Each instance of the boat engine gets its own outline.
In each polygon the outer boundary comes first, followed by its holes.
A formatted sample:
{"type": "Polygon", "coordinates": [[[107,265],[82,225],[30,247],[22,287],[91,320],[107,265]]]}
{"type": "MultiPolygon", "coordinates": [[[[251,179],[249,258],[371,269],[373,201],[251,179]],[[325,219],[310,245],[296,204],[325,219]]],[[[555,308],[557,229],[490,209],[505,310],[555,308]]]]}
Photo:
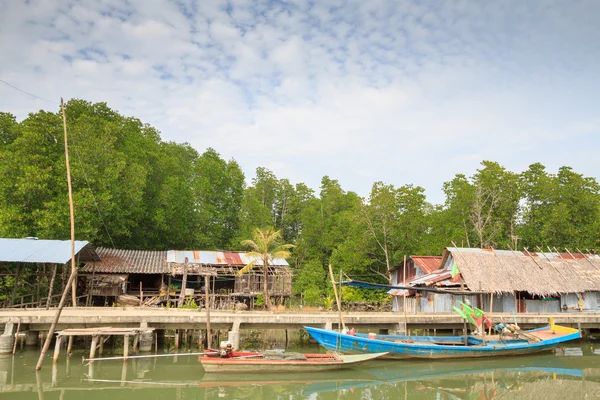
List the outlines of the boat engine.
{"type": "Polygon", "coordinates": [[[222,358],[231,358],[233,355],[233,347],[231,342],[227,341],[223,341],[220,343],[219,356],[222,358]]]}

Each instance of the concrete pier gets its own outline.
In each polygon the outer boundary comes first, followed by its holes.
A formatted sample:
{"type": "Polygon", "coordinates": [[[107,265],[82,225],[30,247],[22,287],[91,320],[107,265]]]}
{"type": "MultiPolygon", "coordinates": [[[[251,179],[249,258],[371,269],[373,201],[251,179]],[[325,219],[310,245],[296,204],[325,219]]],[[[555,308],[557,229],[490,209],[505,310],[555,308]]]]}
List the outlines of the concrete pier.
{"type": "Polygon", "coordinates": [[[16,322],[12,319],[8,319],[5,323],[4,333],[0,337],[0,354],[11,354],[13,351],[14,342],[15,338],[15,331],[16,327],[15,326],[16,322]]]}
{"type": "MultiPolygon", "coordinates": [[[[165,330],[206,329],[206,315],[196,310],[188,309],[172,309],[127,307],[128,309],[95,307],[96,308],[72,308],[64,309],[56,330],[110,327],[139,329],[143,326],[160,331],[165,330]]],[[[304,325],[325,328],[337,328],[339,324],[339,314],[334,312],[276,312],[244,311],[212,311],[211,316],[211,329],[224,329],[236,333],[243,329],[301,329],[304,325]]],[[[407,315],[391,312],[348,312],[343,314],[346,327],[366,330],[387,329],[391,332],[396,331],[422,329],[462,330],[463,323],[459,315],[447,313],[438,313],[407,315]]],[[[5,334],[0,338],[6,350],[12,345],[16,326],[15,322],[20,318],[22,326],[27,325],[29,330],[34,332],[48,331],[55,314],[55,310],[35,309],[0,309],[0,324],[5,324],[5,334]]],[[[600,329],[600,313],[584,312],[566,312],[551,314],[516,314],[518,325],[525,329],[547,325],[550,316],[556,324],[595,330],[600,329]]],[[[513,321],[513,314],[493,313],[494,321],[513,321]]],[[[141,338],[140,348],[150,341],[150,336],[141,338]]]]}

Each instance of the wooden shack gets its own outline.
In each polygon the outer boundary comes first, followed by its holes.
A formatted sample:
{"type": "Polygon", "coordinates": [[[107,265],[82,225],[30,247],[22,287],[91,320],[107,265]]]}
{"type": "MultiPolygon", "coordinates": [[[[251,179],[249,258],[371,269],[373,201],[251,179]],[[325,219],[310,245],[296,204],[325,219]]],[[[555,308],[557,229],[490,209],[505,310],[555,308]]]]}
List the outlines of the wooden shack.
{"type": "MultiPolygon", "coordinates": [[[[445,249],[437,270],[423,276],[415,277],[407,282],[407,286],[440,288],[450,290],[464,291],[472,304],[483,310],[498,313],[540,313],[600,311],[600,255],[566,252],[537,252],[449,247],[445,249]],[[452,270],[455,265],[459,274],[452,278],[452,270]]],[[[453,295],[438,293],[421,293],[413,290],[407,291],[391,290],[389,294],[396,295],[394,311],[403,311],[402,296],[407,296],[407,312],[452,312],[452,306],[462,299],[462,295],[453,295]]]]}
{"type": "MultiPolygon", "coordinates": [[[[255,270],[251,273],[238,275],[239,270],[252,261],[246,252],[224,251],[183,251],[173,250],[168,252],[167,259],[172,277],[172,282],[181,282],[185,268],[187,272],[187,281],[186,288],[195,290],[190,295],[201,298],[204,288],[204,275],[210,275],[210,291],[213,295],[215,308],[229,309],[234,307],[236,303],[243,303],[252,308],[257,297],[262,296],[265,282],[262,272],[262,264],[261,260],[256,260],[255,270]]],[[[267,282],[270,295],[275,303],[283,304],[292,295],[292,275],[288,263],[283,259],[273,259],[272,264],[268,266],[268,273],[267,282]]]]}

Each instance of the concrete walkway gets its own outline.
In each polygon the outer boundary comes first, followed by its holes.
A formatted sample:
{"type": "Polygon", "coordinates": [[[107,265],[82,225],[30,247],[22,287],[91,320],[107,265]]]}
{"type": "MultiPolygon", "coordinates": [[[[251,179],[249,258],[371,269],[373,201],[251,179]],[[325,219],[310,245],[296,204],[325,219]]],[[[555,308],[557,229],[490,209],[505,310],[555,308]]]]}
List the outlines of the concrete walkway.
{"type": "MultiPolygon", "coordinates": [[[[96,308],[64,308],[57,329],[100,327],[138,327],[142,323],[157,329],[205,329],[206,313],[202,310],[128,307],[98,307],[96,308]]],[[[297,328],[304,326],[327,327],[337,327],[339,320],[339,314],[335,312],[281,312],[247,311],[221,311],[211,310],[211,328],[243,329],[272,328],[278,329],[297,328]]],[[[555,323],[583,328],[600,329],[600,313],[578,312],[569,312],[554,314],[517,314],[518,324],[525,328],[547,324],[549,317],[553,317],[555,323]]],[[[352,312],[343,314],[346,325],[356,327],[368,327],[395,330],[403,330],[405,319],[403,313],[383,312],[352,312]]],[[[29,330],[48,330],[55,314],[55,310],[21,309],[0,309],[0,330],[7,322],[20,320],[22,324],[28,325],[29,330]]],[[[407,315],[406,322],[410,329],[420,328],[433,329],[437,328],[456,329],[462,328],[462,320],[455,314],[429,314],[407,315]]],[[[494,320],[512,324],[513,318],[512,314],[496,314],[492,315],[494,320]]]]}

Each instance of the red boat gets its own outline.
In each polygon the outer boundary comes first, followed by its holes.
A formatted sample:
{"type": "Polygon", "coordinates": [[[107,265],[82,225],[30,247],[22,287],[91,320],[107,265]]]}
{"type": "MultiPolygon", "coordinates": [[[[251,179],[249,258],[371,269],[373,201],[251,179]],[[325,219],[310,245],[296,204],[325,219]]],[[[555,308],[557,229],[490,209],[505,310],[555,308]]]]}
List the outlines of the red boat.
{"type": "Polygon", "coordinates": [[[292,358],[286,358],[286,353],[282,353],[282,358],[276,358],[266,357],[262,354],[257,352],[233,352],[233,356],[229,358],[217,357],[218,351],[209,351],[209,355],[200,359],[206,373],[223,372],[316,372],[346,368],[378,358],[388,353],[379,353],[348,355],[328,354],[297,354],[292,358]],[[239,354],[244,354],[246,355],[235,356],[239,354]]]}

